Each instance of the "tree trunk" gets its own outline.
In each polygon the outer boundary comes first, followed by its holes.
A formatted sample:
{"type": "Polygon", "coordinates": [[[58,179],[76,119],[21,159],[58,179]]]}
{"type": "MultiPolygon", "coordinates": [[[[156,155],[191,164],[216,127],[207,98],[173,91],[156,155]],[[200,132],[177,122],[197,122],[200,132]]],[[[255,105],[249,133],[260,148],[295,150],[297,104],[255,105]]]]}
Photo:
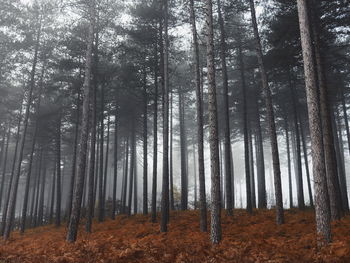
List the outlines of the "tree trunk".
{"type": "Polygon", "coordinates": [[[291,167],[291,163],[290,148],[289,131],[289,127],[287,118],[285,118],[285,124],[286,142],[287,157],[288,167],[288,177],[289,195],[289,200],[290,208],[293,208],[293,195],[292,184],[291,167]]]}
{"type": "MultiPolygon", "coordinates": [[[[319,35],[317,26],[319,19],[317,16],[317,6],[314,8],[310,9],[313,16],[311,27],[313,33],[314,49],[317,68],[317,77],[318,81],[321,110],[322,129],[324,149],[328,192],[330,202],[331,216],[332,220],[338,220],[341,216],[342,210],[339,181],[337,170],[337,165],[334,137],[336,131],[333,130],[332,123],[331,107],[325,75],[322,61],[319,35]]],[[[314,0],[313,4],[316,4],[314,0]]]]}
{"type": "Polygon", "coordinates": [[[46,174],[47,162],[46,158],[45,158],[43,166],[43,170],[40,172],[42,173],[41,178],[40,196],[39,202],[38,217],[38,226],[42,226],[43,222],[44,204],[45,192],[46,178],[46,174]]]}
{"type": "Polygon", "coordinates": [[[56,159],[57,163],[56,168],[57,169],[56,176],[56,181],[57,179],[56,186],[56,211],[55,224],[58,228],[61,224],[61,113],[59,113],[60,116],[58,117],[56,135],[56,139],[55,144],[56,142],[56,159]]]}
{"type": "Polygon", "coordinates": [[[101,89],[100,108],[100,142],[99,169],[99,182],[98,189],[99,187],[98,204],[98,222],[100,222],[104,221],[104,202],[105,204],[104,196],[104,192],[103,188],[104,184],[104,136],[104,85],[101,85],[101,89]]]}
{"type": "Polygon", "coordinates": [[[79,126],[80,118],[80,88],[77,95],[76,106],[77,108],[76,113],[77,117],[76,118],[75,128],[74,137],[74,147],[73,154],[72,167],[71,178],[69,186],[68,199],[68,204],[67,208],[68,212],[68,223],[70,217],[72,206],[72,201],[76,172],[76,163],[77,159],[78,141],[79,126]]]}
{"type": "Polygon", "coordinates": [[[165,0],[164,3],[164,61],[164,85],[163,116],[163,171],[162,190],[161,213],[161,217],[160,232],[167,232],[167,225],[169,218],[169,158],[168,160],[169,154],[168,148],[169,140],[169,126],[168,128],[169,120],[169,82],[168,59],[169,42],[168,33],[168,0],[165,0]]]}
{"type": "Polygon", "coordinates": [[[185,129],[184,110],[184,100],[182,92],[179,86],[179,114],[180,136],[180,141],[181,163],[181,210],[187,210],[188,206],[188,189],[187,180],[188,176],[187,171],[187,165],[186,161],[187,155],[187,138],[185,129]]]}
{"type": "Polygon", "coordinates": [[[118,90],[116,91],[116,95],[115,116],[114,135],[114,165],[113,184],[113,188],[112,207],[111,218],[114,219],[115,219],[116,209],[116,195],[117,189],[118,169],[118,122],[119,116],[118,109],[119,105],[118,100],[118,90]]]}
{"type": "Polygon", "coordinates": [[[277,137],[274,114],[272,100],[271,91],[268,84],[267,74],[265,68],[262,49],[256,19],[254,0],[250,0],[250,5],[252,21],[253,28],[255,40],[256,50],[260,72],[262,81],[262,85],[265,97],[266,111],[269,131],[273,163],[274,183],[275,188],[276,210],[276,220],[277,224],[284,224],[283,200],[282,196],[281,177],[280,166],[277,137]]]}
{"type": "Polygon", "coordinates": [[[256,199],[255,186],[255,182],[254,165],[254,161],[253,144],[253,140],[251,130],[249,125],[248,140],[249,138],[249,162],[250,170],[251,188],[251,204],[252,208],[256,208],[256,199]]]}
{"type": "MultiPolygon", "coordinates": [[[[151,220],[154,224],[156,222],[157,200],[157,178],[158,146],[158,111],[158,69],[159,71],[158,64],[158,44],[156,40],[155,47],[155,55],[154,80],[154,104],[153,115],[154,113],[153,120],[153,166],[152,185],[152,189],[151,212],[151,220]]],[[[161,31],[160,34],[162,34],[161,31]]]]}
{"type": "Polygon", "coordinates": [[[207,35],[207,56],[208,78],[208,103],[209,125],[209,135],[210,153],[211,175],[211,242],[215,244],[219,243],[221,240],[221,215],[220,192],[220,182],[219,159],[218,134],[217,104],[216,92],[215,75],[214,52],[214,44],[213,21],[213,9],[211,0],[207,0],[206,5],[207,13],[206,11],[207,35]]]}
{"type": "Polygon", "coordinates": [[[173,91],[171,91],[170,94],[171,94],[170,101],[170,158],[169,170],[170,184],[170,208],[171,210],[175,210],[174,195],[173,173],[173,91]]]}
{"type": "Polygon", "coordinates": [[[27,103],[25,109],[24,122],[23,120],[24,125],[23,132],[21,138],[19,151],[19,155],[16,169],[12,183],[9,202],[8,209],[6,217],[6,221],[3,221],[3,225],[5,222],[5,229],[3,235],[4,240],[7,240],[9,238],[13,223],[16,209],[16,205],[18,186],[21,173],[22,161],[23,159],[25,143],[26,139],[29,120],[30,110],[32,105],[34,86],[35,88],[35,76],[37,63],[38,59],[38,55],[40,44],[42,24],[42,19],[41,14],[39,20],[39,25],[37,31],[35,46],[33,62],[30,77],[29,90],[27,99],[27,103]]]}
{"type": "Polygon", "coordinates": [[[7,214],[8,213],[8,209],[10,198],[12,184],[14,177],[16,162],[18,149],[20,137],[20,131],[21,127],[22,115],[21,116],[24,101],[22,101],[18,117],[18,122],[17,126],[16,139],[14,154],[13,159],[9,181],[7,184],[8,188],[5,194],[4,206],[3,207],[2,216],[1,235],[3,235],[5,230],[7,214]]]}
{"type": "Polygon", "coordinates": [[[93,40],[94,36],[95,18],[95,2],[94,0],[90,2],[89,8],[90,20],[88,34],[86,57],[85,72],[85,76],[83,88],[84,95],[83,97],[81,135],[80,133],[79,145],[80,145],[77,164],[78,164],[77,174],[74,192],[73,195],[72,211],[69,224],[67,236],[67,241],[72,242],[76,241],[78,228],[80,217],[81,204],[82,198],[85,175],[86,165],[87,149],[89,129],[89,119],[90,89],[90,85],[92,58],[93,40]]]}
{"type": "MultiPolygon", "coordinates": [[[[303,127],[303,123],[301,123],[300,128],[301,139],[303,150],[304,158],[306,173],[308,189],[310,204],[311,207],[314,207],[312,189],[311,184],[311,180],[310,176],[309,167],[308,157],[306,140],[305,137],[306,137],[305,132],[303,127]]],[[[301,119],[300,116],[299,114],[299,119],[301,119]]]]}
{"type": "Polygon", "coordinates": [[[129,135],[126,140],[126,149],[125,162],[125,166],[123,182],[122,199],[122,213],[126,213],[126,204],[127,188],[128,170],[129,151],[129,135]]]}
{"type": "Polygon", "coordinates": [[[135,157],[135,139],[136,141],[135,134],[135,125],[136,124],[132,123],[131,138],[131,144],[130,149],[131,147],[130,166],[129,182],[128,201],[128,216],[132,216],[131,215],[132,198],[133,188],[134,173],[135,157]]]}
{"type": "Polygon", "coordinates": [[[223,122],[224,128],[223,126],[224,134],[224,145],[225,167],[225,189],[226,197],[225,195],[226,205],[226,210],[228,215],[233,216],[232,192],[231,171],[232,170],[230,158],[230,150],[231,146],[230,129],[229,115],[228,94],[228,80],[226,60],[226,55],[227,50],[226,45],[226,35],[224,25],[224,21],[222,16],[221,5],[221,1],[217,0],[218,10],[218,17],[220,32],[220,54],[222,70],[223,84],[223,107],[224,111],[223,118],[224,116],[223,122]]]}
{"type": "MultiPolygon", "coordinates": [[[[54,169],[52,180],[51,197],[50,209],[49,216],[49,224],[52,224],[53,220],[54,209],[55,197],[55,192],[56,186],[55,188],[56,182],[56,174],[57,170],[56,168],[57,164],[55,162],[54,169]]],[[[34,202],[34,197],[35,189],[33,189],[33,193],[32,206],[34,202]]],[[[31,218],[32,216],[33,212],[32,214],[31,212],[31,218]]]]}
{"type": "Polygon", "coordinates": [[[4,156],[4,160],[3,164],[2,171],[0,194],[0,209],[1,211],[1,206],[3,201],[3,197],[4,187],[6,182],[5,177],[6,179],[7,165],[8,155],[8,151],[11,135],[11,126],[9,122],[8,126],[8,130],[6,138],[6,143],[4,156]]]}
{"type": "Polygon", "coordinates": [[[144,91],[143,89],[144,95],[144,102],[143,123],[143,214],[146,215],[148,214],[148,159],[147,161],[148,155],[148,140],[147,136],[148,132],[148,104],[147,83],[147,76],[146,69],[144,69],[144,80],[143,86],[144,84],[144,91]]]}
{"type": "Polygon", "coordinates": [[[103,212],[103,216],[105,216],[105,202],[108,198],[107,197],[107,184],[108,168],[109,154],[110,130],[110,117],[109,112],[107,112],[108,116],[107,129],[107,134],[106,149],[105,156],[104,173],[103,196],[104,207],[103,212]]]}
{"type": "Polygon", "coordinates": [[[252,197],[252,192],[250,168],[249,145],[248,125],[247,106],[246,89],[247,89],[246,85],[245,74],[244,75],[245,68],[243,59],[243,55],[241,43],[239,43],[238,52],[238,57],[240,69],[242,96],[243,106],[242,104],[243,111],[242,109],[243,115],[243,123],[244,145],[245,166],[246,186],[246,190],[247,206],[246,208],[248,213],[252,213],[252,197]]]}
{"type": "Polygon", "coordinates": [[[325,170],[325,158],[323,146],[322,123],[320,117],[321,112],[317,88],[315,66],[313,61],[312,48],[312,43],[310,33],[310,27],[307,9],[307,4],[305,0],[297,0],[299,21],[300,28],[302,49],[304,65],[305,78],[308,112],[310,125],[311,143],[312,151],[313,171],[315,186],[315,201],[316,221],[316,225],[318,237],[318,245],[320,246],[331,241],[330,210],[327,186],[327,180],[325,170]]]}
{"type": "MultiPolygon", "coordinates": [[[[94,66],[93,85],[90,85],[91,101],[90,99],[91,109],[91,125],[90,156],[90,164],[88,172],[88,184],[89,188],[88,195],[88,204],[87,213],[86,228],[86,232],[91,233],[92,221],[93,216],[94,212],[95,201],[94,195],[96,194],[95,183],[96,178],[95,173],[97,169],[96,164],[96,160],[98,160],[96,157],[96,147],[98,147],[97,143],[97,85],[97,74],[96,69],[94,66]]],[[[97,53],[95,50],[95,63],[96,65],[97,53]]]]}
{"type": "Polygon", "coordinates": [[[256,143],[256,150],[257,170],[257,174],[258,196],[258,208],[260,209],[264,209],[267,207],[266,188],[265,172],[264,153],[263,140],[260,122],[259,106],[258,99],[258,93],[256,89],[255,97],[256,101],[255,102],[255,121],[256,125],[255,129],[256,143]]]}
{"type": "Polygon", "coordinates": [[[192,33],[194,54],[195,69],[196,101],[197,129],[197,137],[198,159],[198,176],[199,180],[200,208],[200,229],[203,233],[207,231],[207,206],[206,201],[205,178],[204,160],[203,131],[203,103],[202,84],[200,71],[199,58],[199,47],[197,35],[196,20],[194,5],[194,0],[190,0],[190,16],[192,29],[192,33]]]}
{"type": "Polygon", "coordinates": [[[301,151],[300,135],[299,131],[299,127],[297,109],[298,106],[297,95],[295,88],[295,87],[292,83],[290,73],[288,76],[291,93],[292,96],[293,114],[294,129],[295,141],[296,157],[295,161],[296,167],[296,178],[297,194],[298,208],[303,210],[305,208],[304,193],[303,185],[302,172],[301,151]]]}
{"type": "Polygon", "coordinates": [[[337,160],[338,164],[337,164],[339,172],[339,176],[340,190],[342,200],[343,210],[346,213],[350,212],[349,211],[349,204],[347,190],[346,174],[345,167],[344,151],[342,135],[340,119],[338,108],[336,108],[336,120],[334,120],[334,129],[336,138],[335,139],[336,146],[335,146],[337,154],[336,155],[337,160]],[[338,134],[335,132],[338,131],[338,134]]]}

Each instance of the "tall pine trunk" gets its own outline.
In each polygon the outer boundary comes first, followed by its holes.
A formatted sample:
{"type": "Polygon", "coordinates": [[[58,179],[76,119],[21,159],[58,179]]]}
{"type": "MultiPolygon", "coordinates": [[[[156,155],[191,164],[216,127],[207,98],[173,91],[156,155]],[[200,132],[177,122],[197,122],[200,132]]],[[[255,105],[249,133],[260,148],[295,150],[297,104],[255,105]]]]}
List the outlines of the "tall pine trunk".
{"type": "Polygon", "coordinates": [[[211,238],[211,242],[215,244],[219,243],[222,237],[221,230],[221,219],[220,186],[219,152],[218,141],[218,129],[217,106],[216,90],[215,75],[214,52],[213,11],[212,0],[207,0],[206,3],[207,43],[207,57],[208,79],[208,98],[209,130],[210,159],[211,169],[211,238]]]}
{"type": "Polygon", "coordinates": [[[222,16],[221,5],[221,1],[217,0],[218,10],[218,16],[220,32],[220,52],[222,72],[223,82],[223,105],[222,105],[224,112],[223,117],[224,117],[223,121],[224,139],[224,145],[225,167],[225,188],[226,198],[225,196],[226,204],[226,210],[228,215],[233,215],[233,211],[232,194],[232,187],[231,176],[232,170],[230,157],[231,157],[230,150],[231,146],[230,129],[229,113],[228,96],[228,79],[226,57],[227,53],[226,42],[226,36],[223,17],[222,16]]]}
{"type": "Polygon", "coordinates": [[[82,123],[81,128],[81,132],[79,140],[79,145],[80,145],[77,164],[78,164],[77,174],[73,196],[72,211],[69,221],[68,231],[67,236],[67,241],[72,242],[76,241],[78,228],[80,217],[81,206],[84,183],[86,166],[87,151],[89,130],[89,120],[90,88],[91,82],[90,80],[91,76],[92,54],[94,33],[95,21],[95,1],[93,0],[89,2],[89,10],[90,20],[88,34],[86,57],[85,72],[85,76],[83,88],[82,123]]]}
{"type": "Polygon", "coordinates": [[[311,142],[312,152],[313,170],[315,189],[315,202],[316,224],[318,239],[318,245],[320,246],[331,241],[330,210],[327,186],[327,180],[325,170],[325,156],[323,146],[322,123],[320,117],[321,111],[317,88],[315,67],[312,52],[312,42],[310,32],[310,26],[306,0],[297,0],[298,11],[301,41],[304,65],[305,79],[308,111],[310,126],[311,142]]]}
{"type": "Polygon", "coordinates": [[[201,84],[204,81],[201,81],[200,69],[199,60],[199,47],[197,35],[196,20],[194,5],[194,0],[190,0],[190,15],[192,30],[193,46],[194,51],[195,73],[196,97],[196,106],[197,128],[197,137],[198,159],[198,176],[199,180],[200,208],[200,229],[203,233],[207,231],[207,208],[206,199],[205,180],[204,157],[204,147],[203,143],[204,139],[203,130],[203,102],[201,84]]]}
{"type": "Polygon", "coordinates": [[[21,173],[21,170],[24,152],[25,143],[27,134],[29,119],[30,112],[32,104],[33,97],[33,93],[35,86],[35,82],[36,68],[38,60],[38,56],[40,44],[42,25],[42,18],[40,14],[40,16],[37,31],[34,51],[34,55],[30,77],[29,89],[26,103],[25,112],[23,124],[24,124],[23,131],[20,142],[19,155],[16,169],[12,183],[9,201],[6,218],[6,221],[2,221],[5,226],[3,237],[5,241],[9,238],[13,223],[16,209],[16,205],[18,186],[21,173]]]}
{"type": "Polygon", "coordinates": [[[262,48],[257,24],[255,11],[254,0],[250,0],[250,7],[251,11],[252,23],[254,34],[255,40],[256,50],[260,72],[261,75],[262,85],[265,97],[266,110],[268,126],[270,138],[273,165],[274,183],[275,190],[276,210],[276,220],[277,224],[284,224],[284,217],[282,196],[281,177],[279,155],[277,137],[275,121],[272,99],[271,91],[268,82],[267,75],[263,58],[262,48]]]}
{"type": "Polygon", "coordinates": [[[169,153],[168,147],[169,141],[169,87],[169,83],[168,56],[169,48],[168,25],[168,0],[165,0],[163,9],[164,17],[164,73],[163,108],[163,172],[162,189],[161,212],[161,217],[160,232],[167,232],[167,226],[169,218],[169,153]]]}

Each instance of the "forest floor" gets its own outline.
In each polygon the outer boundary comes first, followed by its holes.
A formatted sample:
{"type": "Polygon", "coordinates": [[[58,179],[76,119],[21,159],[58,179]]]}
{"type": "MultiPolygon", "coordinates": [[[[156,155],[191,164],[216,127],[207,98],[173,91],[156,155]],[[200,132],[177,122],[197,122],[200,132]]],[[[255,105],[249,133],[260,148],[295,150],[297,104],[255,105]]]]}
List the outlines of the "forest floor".
{"type": "Polygon", "coordinates": [[[29,230],[22,236],[14,232],[9,242],[0,241],[0,263],[9,262],[31,262],[35,263],[58,262],[90,263],[105,262],[167,262],[171,263],[186,262],[295,262],[350,262],[350,215],[338,222],[333,223],[333,243],[318,252],[316,248],[315,223],[313,211],[286,210],[285,214],[286,224],[276,227],[274,210],[255,211],[253,215],[249,215],[243,210],[234,210],[234,217],[226,216],[224,210],[222,216],[222,225],[223,241],[218,245],[211,245],[208,233],[200,233],[199,228],[199,211],[172,212],[171,215],[168,233],[159,233],[159,223],[151,223],[149,216],[138,215],[130,217],[118,216],[116,220],[108,220],[103,223],[93,225],[93,234],[86,234],[82,225],[76,244],[65,243],[66,227],[57,228],[50,226],[29,230]]]}

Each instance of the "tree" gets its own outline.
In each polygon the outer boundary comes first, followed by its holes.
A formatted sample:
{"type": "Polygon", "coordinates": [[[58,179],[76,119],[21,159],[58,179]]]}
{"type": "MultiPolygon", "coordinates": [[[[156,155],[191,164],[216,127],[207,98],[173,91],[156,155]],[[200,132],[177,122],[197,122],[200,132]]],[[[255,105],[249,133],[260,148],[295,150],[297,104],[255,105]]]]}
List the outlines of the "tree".
{"type": "Polygon", "coordinates": [[[169,71],[168,66],[169,61],[168,56],[169,48],[168,25],[168,0],[165,0],[163,8],[164,16],[164,74],[163,107],[163,173],[162,190],[161,213],[161,223],[160,228],[161,232],[167,232],[167,226],[169,218],[169,156],[168,152],[169,136],[169,82],[169,71]]]}
{"type": "Polygon", "coordinates": [[[202,102],[201,79],[200,75],[199,58],[199,48],[197,35],[196,20],[194,5],[194,0],[189,0],[190,8],[190,15],[192,31],[193,42],[194,52],[195,74],[196,98],[197,122],[197,137],[198,159],[198,173],[199,181],[200,203],[200,227],[201,231],[206,232],[207,230],[207,210],[206,199],[205,182],[204,159],[204,148],[203,144],[204,139],[203,132],[203,109],[202,102]]]}
{"type": "Polygon", "coordinates": [[[271,91],[268,84],[267,73],[266,73],[261,44],[258,30],[255,12],[254,0],[250,0],[250,7],[251,13],[252,23],[255,39],[255,44],[261,78],[263,90],[265,98],[266,109],[267,113],[267,118],[269,130],[271,147],[272,151],[273,164],[274,180],[275,191],[276,207],[276,220],[277,224],[284,224],[284,217],[282,197],[281,177],[278,147],[275,120],[272,101],[271,91]]]}
{"type": "Polygon", "coordinates": [[[320,117],[320,110],[317,87],[315,66],[314,64],[312,52],[312,44],[310,28],[310,22],[308,13],[307,2],[304,0],[297,0],[300,30],[302,50],[304,64],[305,80],[307,99],[308,111],[310,127],[312,153],[315,195],[316,228],[318,236],[318,245],[321,246],[331,241],[330,211],[329,204],[329,200],[327,188],[327,183],[325,171],[324,154],[322,136],[322,123],[320,117]]]}
{"type": "Polygon", "coordinates": [[[206,0],[206,6],[207,12],[206,16],[207,30],[207,58],[208,80],[208,102],[209,124],[209,136],[210,152],[211,174],[211,238],[212,243],[216,244],[221,241],[221,225],[220,182],[219,156],[218,135],[217,103],[215,77],[214,54],[213,12],[212,1],[210,0],[206,0]]]}
{"type": "Polygon", "coordinates": [[[91,83],[90,79],[91,75],[92,59],[92,54],[94,33],[95,21],[95,1],[93,0],[87,3],[89,16],[89,25],[87,47],[86,55],[85,74],[83,89],[82,121],[81,130],[81,134],[79,140],[80,145],[77,164],[78,164],[77,174],[74,192],[73,196],[72,211],[69,223],[67,237],[67,242],[75,242],[77,237],[78,226],[79,224],[84,181],[86,165],[87,149],[89,126],[89,115],[90,93],[90,87],[91,83]]]}

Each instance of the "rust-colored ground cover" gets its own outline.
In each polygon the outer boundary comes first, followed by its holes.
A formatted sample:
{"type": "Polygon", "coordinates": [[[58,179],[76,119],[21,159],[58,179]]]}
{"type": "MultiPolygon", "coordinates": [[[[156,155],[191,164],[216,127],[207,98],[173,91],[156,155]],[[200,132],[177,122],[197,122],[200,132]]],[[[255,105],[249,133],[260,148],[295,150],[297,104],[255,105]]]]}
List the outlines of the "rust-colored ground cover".
{"type": "Polygon", "coordinates": [[[109,220],[101,224],[95,223],[93,229],[93,233],[88,236],[81,227],[78,240],[75,244],[69,244],[65,242],[66,229],[49,226],[27,231],[25,235],[21,236],[17,233],[13,234],[10,241],[6,242],[1,241],[0,248],[0,262],[31,262],[35,263],[56,262],[72,262],[76,263],[103,262],[208,262],[350,262],[350,220],[349,216],[333,224],[333,243],[320,251],[316,250],[314,215],[312,211],[301,212],[296,210],[286,211],[286,224],[276,227],[274,211],[255,211],[253,215],[249,215],[242,210],[236,210],[233,218],[227,217],[224,211],[222,216],[223,238],[221,243],[215,246],[211,245],[208,234],[199,232],[198,211],[176,212],[172,213],[168,233],[159,233],[159,224],[150,223],[149,217],[140,215],[129,217],[119,215],[115,221],[109,220]]]}

